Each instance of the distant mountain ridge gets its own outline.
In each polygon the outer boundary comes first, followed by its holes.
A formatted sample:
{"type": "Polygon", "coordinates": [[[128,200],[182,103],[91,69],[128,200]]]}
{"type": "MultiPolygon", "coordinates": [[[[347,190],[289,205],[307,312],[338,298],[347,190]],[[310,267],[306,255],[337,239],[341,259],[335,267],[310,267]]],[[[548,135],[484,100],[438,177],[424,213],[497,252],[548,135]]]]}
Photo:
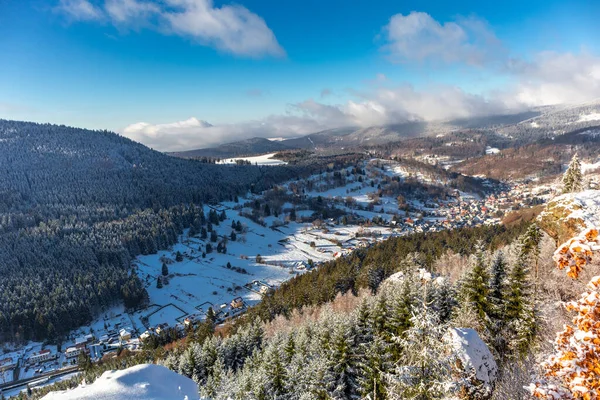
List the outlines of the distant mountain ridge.
{"type": "Polygon", "coordinates": [[[224,144],[216,147],[168,153],[170,155],[183,158],[199,158],[206,157],[227,158],[238,157],[257,154],[275,152],[293,148],[285,144],[285,141],[275,141],[264,138],[256,137],[248,139],[224,144]]]}
{"type": "Polygon", "coordinates": [[[257,155],[293,149],[327,150],[336,149],[344,149],[383,144],[420,137],[443,135],[460,130],[479,130],[522,142],[534,141],[540,138],[559,135],[583,128],[600,124],[600,99],[585,103],[570,105],[537,107],[530,110],[496,115],[462,118],[445,121],[413,121],[401,123],[367,127],[350,126],[320,131],[296,138],[274,141],[259,137],[228,143],[216,147],[168,153],[175,156],[185,158],[211,157],[220,158],[228,158],[257,155]]]}

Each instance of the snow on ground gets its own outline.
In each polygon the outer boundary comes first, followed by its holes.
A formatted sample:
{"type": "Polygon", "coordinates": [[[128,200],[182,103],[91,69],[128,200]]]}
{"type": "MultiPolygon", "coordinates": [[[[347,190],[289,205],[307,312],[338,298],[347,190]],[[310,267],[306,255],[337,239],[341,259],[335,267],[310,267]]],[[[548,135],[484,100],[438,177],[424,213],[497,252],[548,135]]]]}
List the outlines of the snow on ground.
{"type": "Polygon", "coordinates": [[[142,364],[124,370],[116,371],[107,371],[91,385],[82,385],[72,390],[52,392],[45,396],[43,400],[162,400],[167,399],[178,400],[192,400],[199,399],[197,384],[192,380],[176,373],[162,366],[150,364],[142,364]]]}
{"type": "Polygon", "coordinates": [[[278,160],[271,158],[277,153],[271,153],[263,155],[250,157],[242,157],[220,160],[217,164],[235,164],[237,160],[242,160],[250,162],[253,165],[284,165],[288,163],[282,160],[278,160]]]}
{"type": "Polygon", "coordinates": [[[500,153],[500,150],[497,148],[492,147],[488,146],[486,146],[486,150],[485,151],[487,155],[493,154],[497,154],[500,153]]]}
{"type": "Polygon", "coordinates": [[[584,114],[580,115],[578,122],[583,122],[600,120],[600,113],[591,113],[589,114],[584,114]]]}
{"type": "MultiPolygon", "coordinates": [[[[584,228],[590,228],[600,226],[600,190],[586,190],[581,192],[565,194],[554,198],[549,205],[554,208],[559,207],[564,208],[564,214],[563,219],[566,220],[573,219],[581,221],[584,228]]],[[[546,210],[542,213],[541,217],[548,211],[546,210]]]]}
{"type": "Polygon", "coordinates": [[[489,384],[495,381],[498,369],[492,354],[487,346],[481,339],[475,330],[468,328],[451,328],[450,331],[452,344],[462,363],[466,372],[474,370],[476,375],[477,379],[487,384],[489,384]]]}
{"type": "Polygon", "coordinates": [[[584,174],[590,171],[600,169],[600,160],[592,164],[582,162],[581,165],[581,169],[584,174]]]}

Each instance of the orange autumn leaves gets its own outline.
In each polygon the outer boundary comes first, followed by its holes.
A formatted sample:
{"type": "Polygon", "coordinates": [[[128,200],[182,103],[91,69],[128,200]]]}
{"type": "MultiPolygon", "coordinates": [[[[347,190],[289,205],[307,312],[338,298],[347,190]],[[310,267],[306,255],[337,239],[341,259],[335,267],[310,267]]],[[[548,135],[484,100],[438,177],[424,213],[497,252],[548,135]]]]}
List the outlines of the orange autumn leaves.
{"type": "Polygon", "coordinates": [[[576,279],[581,272],[583,267],[591,261],[593,251],[600,249],[600,242],[598,238],[599,233],[597,228],[589,228],[579,235],[562,244],[556,251],[553,257],[557,264],[560,270],[567,269],[567,276],[576,279]]]}
{"type": "MultiPolygon", "coordinates": [[[[566,305],[567,309],[576,313],[571,325],[565,326],[564,330],[558,334],[555,343],[555,354],[551,355],[542,365],[545,370],[546,380],[532,384],[530,388],[534,397],[545,399],[572,399],[595,400],[600,399],[600,276],[595,276],[587,285],[589,290],[583,293],[577,301],[570,302],[566,305]]],[[[600,249],[597,229],[593,228],[587,230],[559,247],[555,253],[554,258],[561,270],[567,269],[567,275],[572,278],[577,278],[585,266],[591,261],[593,251],[600,249]]]]}

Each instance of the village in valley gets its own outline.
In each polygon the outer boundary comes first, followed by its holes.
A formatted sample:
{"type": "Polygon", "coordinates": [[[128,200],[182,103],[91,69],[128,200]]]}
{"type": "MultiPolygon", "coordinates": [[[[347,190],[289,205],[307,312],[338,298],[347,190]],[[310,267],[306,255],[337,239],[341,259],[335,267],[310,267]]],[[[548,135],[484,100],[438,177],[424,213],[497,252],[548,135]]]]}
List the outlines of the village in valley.
{"type": "Polygon", "coordinates": [[[551,186],[536,184],[535,180],[509,186],[480,178],[480,193],[454,189],[450,178],[433,170],[424,171],[414,165],[392,160],[371,159],[337,170],[328,170],[301,180],[288,182],[266,191],[203,207],[203,216],[197,225],[186,229],[172,248],[137,257],[131,267],[144,283],[149,296],[148,306],[139,310],[126,310],[122,304],[105,311],[92,323],[73,332],[69,339],[59,344],[33,343],[17,348],[6,346],[0,355],[0,389],[9,394],[75,375],[80,354],[86,354],[93,361],[114,357],[124,349],[136,351],[150,338],[167,334],[185,335],[186,328],[209,318],[217,323],[236,317],[291,277],[308,272],[323,263],[390,237],[486,224],[497,224],[511,211],[545,202],[553,193],[551,186]],[[405,192],[400,182],[414,182],[414,194],[405,192]]]}

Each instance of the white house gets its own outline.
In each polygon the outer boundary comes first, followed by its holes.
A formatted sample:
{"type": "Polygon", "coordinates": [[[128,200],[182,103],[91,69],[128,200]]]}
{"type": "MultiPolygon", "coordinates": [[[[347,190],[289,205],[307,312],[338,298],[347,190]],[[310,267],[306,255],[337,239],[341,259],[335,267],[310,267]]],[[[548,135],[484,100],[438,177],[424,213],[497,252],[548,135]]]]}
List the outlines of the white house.
{"type": "Polygon", "coordinates": [[[46,361],[52,359],[53,359],[57,356],[48,349],[45,349],[33,354],[28,358],[28,363],[33,364],[40,362],[46,361]]]}

